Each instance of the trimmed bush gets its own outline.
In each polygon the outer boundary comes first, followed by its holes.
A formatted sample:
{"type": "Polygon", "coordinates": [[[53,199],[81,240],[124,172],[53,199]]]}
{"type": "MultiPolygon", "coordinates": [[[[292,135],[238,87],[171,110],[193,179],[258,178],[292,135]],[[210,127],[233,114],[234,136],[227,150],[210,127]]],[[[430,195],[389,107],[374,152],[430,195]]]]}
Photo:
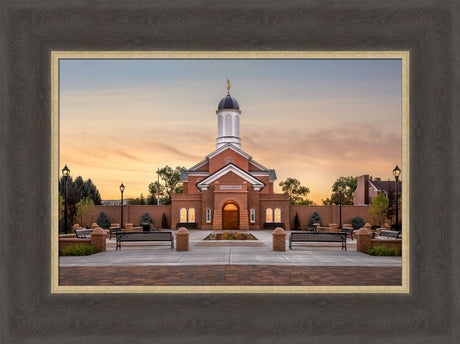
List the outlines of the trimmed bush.
{"type": "Polygon", "coordinates": [[[295,230],[299,230],[300,226],[300,222],[299,217],[297,212],[296,212],[294,220],[294,228],[295,230]]]}
{"type": "Polygon", "coordinates": [[[400,254],[396,248],[388,248],[384,246],[377,246],[372,248],[367,251],[367,254],[375,256],[399,256],[400,254]]]}
{"type": "Polygon", "coordinates": [[[166,215],[164,212],[162,216],[162,221],[161,228],[165,229],[168,228],[168,224],[166,215]]]}
{"type": "Polygon", "coordinates": [[[98,219],[96,221],[97,225],[102,228],[105,229],[109,229],[110,227],[110,223],[109,219],[105,213],[103,212],[102,211],[99,215],[98,219]]]}
{"type": "Polygon", "coordinates": [[[97,252],[95,246],[93,245],[88,245],[80,244],[78,245],[71,245],[65,248],[61,251],[61,255],[66,256],[82,256],[89,255],[93,254],[97,252]]]}
{"type": "Polygon", "coordinates": [[[323,225],[320,215],[316,212],[313,212],[311,219],[309,224],[312,225],[316,223],[320,223],[320,226],[324,226],[323,225]]]}
{"type": "Polygon", "coordinates": [[[364,227],[365,223],[364,219],[362,217],[358,216],[357,216],[352,219],[351,224],[354,229],[359,229],[363,227],[364,227]]]}
{"type": "Polygon", "coordinates": [[[153,226],[153,221],[149,213],[148,212],[144,212],[141,216],[139,224],[140,224],[141,227],[144,224],[142,223],[147,223],[153,226]]]}

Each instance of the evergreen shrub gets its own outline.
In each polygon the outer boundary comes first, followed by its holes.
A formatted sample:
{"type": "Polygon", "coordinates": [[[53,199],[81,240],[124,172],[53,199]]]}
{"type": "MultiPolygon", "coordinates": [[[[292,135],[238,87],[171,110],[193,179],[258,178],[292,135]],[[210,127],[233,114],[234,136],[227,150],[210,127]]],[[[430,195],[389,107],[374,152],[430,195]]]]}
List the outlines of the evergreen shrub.
{"type": "Polygon", "coordinates": [[[144,224],[142,223],[147,223],[153,226],[153,221],[149,213],[148,212],[144,212],[141,216],[139,224],[140,224],[141,227],[144,224]]]}
{"type": "Polygon", "coordinates": [[[165,229],[168,228],[168,224],[166,215],[164,212],[162,216],[162,221],[161,228],[165,229]]]}
{"type": "Polygon", "coordinates": [[[363,227],[364,227],[365,223],[364,219],[362,217],[358,216],[357,216],[352,219],[351,224],[354,229],[359,229],[363,227]]]}
{"type": "Polygon", "coordinates": [[[109,229],[110,227],[110,223],[109,219],[105,213],[103,212],[102,211],[99,215],[99,216],[96,221],[97,225],[102,228],[105,229],[109,229]]]}
{"type": "Polygon", "coordinates": [[[320,223],[320,226],[323,226],[323,224],[320,216],[316,211],[314,212],[313,213],[309,224],[312,225],[316,223],[320,223]]]}

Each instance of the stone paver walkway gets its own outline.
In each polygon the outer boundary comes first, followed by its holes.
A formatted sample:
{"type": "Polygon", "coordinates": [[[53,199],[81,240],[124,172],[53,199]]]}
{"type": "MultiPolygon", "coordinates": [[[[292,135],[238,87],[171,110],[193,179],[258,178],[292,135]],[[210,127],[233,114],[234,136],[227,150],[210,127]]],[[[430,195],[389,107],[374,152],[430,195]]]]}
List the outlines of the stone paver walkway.
{"type": "Polygon", "coordinates": [[[356,251],[356,240],[347,240],[348,251],[341,250],[340,243],[334,244],[311,243],[296,245],[290,250],[286,241],[286,252],[272,252],[272,231],[257,231],[251,232],[260,240],[252,242],[223,241],[206,241],[202,240],[212,231],[191,231],[189,251],[180,252],[160,243],[123,243],[121,250],[115,251],[115,239],[107,240],[107,251],[84,257],[59,257],[60,285],[144,285],[148,286],[181,285],[251,285],[255,286],[274,285],[292,285],[309,286],[328,285],[332,286],[355,285],[401,285],[401,257],[374,257],[356,251]]]}
{"type": "Polygon", "coordinates": [[[257,265],[222,265],[202,266],[113,266],[101,268],[97,267],[66,267],[60,268],[60,285],[87,286],[124,286],[128,285],[135,286],[179,286],[183,285],[196,286],[307,286],[380,286],[401,285],[401,268],[389,267],[382,269],[371,267],[330,266],[324,267],[257,265]]]}

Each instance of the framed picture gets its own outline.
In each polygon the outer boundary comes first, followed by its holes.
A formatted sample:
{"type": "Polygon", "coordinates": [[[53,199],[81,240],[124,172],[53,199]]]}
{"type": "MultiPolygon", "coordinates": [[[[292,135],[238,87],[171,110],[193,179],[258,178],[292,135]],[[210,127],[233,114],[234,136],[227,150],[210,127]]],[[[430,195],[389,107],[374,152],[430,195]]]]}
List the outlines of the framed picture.
{"type": "Polygon", "coordinates": [[[377,343],[433,342],[458,343],[458,271],[453,263],[459,258],[455,246],[455,231],[458,158],[455,152],[458,123],[455,117],[458,64],[458,17],[460,9],[455,3],[447,2],[436,4],[426,1],[404,4],[371,1],[335,3],[331,6],[310,2],[214,2],[210,3],[121,1],[105,3],[39,1],[29,4],[2,1],[1,60],[1,143],[2,181],[1,204],[1,341],[8,343],[73,343],[81,340],[102,343],[187,342],[220,343],[306,343],[363,343],[371,340],[377,343]],[[166,292],[157,293],[83,290],[61,294],[53,292],[53,241],[50,229],[57,214],[50,205],[57,187],[52,176],[60,167],[52,168],[53,156],[57,155],[53,134],[52,61],[52,51],[122,52],[126,51],[241,52],[250,51],[276,52],[409,51],[409,84],[408,149],[410,178],[407,182],[409,193],[407,220],[410,229],[408,293],[356,292],[241,292],[236,289],[222,294],[205,291],[188,293],[166,292]]]}
{"type": "MultiPolygon", "coordinates": [[[[52,292],[197,292],[280,293],[336,292],[409,293],[409,269],[408,183],[398,190],[392,172],[396,164],[402,166],[402,176],[409,177],[409,51],[357,52],[105,52],[52,51],[52,81],[53,127],[61,126],[52,143],[61,156],[54,156],[52,180],[59,180],[60,214],[55,214],[51,233],[58,233],[57,225],[70,233],[52,236],[52,292]],[[101,215],[108,216],[106,232],[112,222],[123,232],[106,243],[102,257],[56,257],[64,245],[90,244],[91,238],[75,238],[70,228],[74,223],[87,228],[102,221],[101,215]],[[152,217],[152,225],[168,232],[181,227],[191,228],[189,254],[168,249],[169,244],[146,246],[145,240],[156,240],[158,233],[137,233],[142,227],[141,215],[152,217]],[[366,252],[357,230],[367,223],[373,223],[373,247],[385,247],[386,254],[404,253],[402,257],[373,258],[357,252],[366,252]],[[174,186],[162,175],[160,190],[152,180],[152,171],[163,169],[176,166],[174,186]],[[289,232],[279,234],[288,240],[289,248],[285,254],[287,244],[272,249],[273,231],[277,226],[289,232]],[[402,217],[403,235],[393,240],[383,237],[386,226],[399,227],[402,217]],[[236,87],[222,77],[223,98],[216,87],[223,70],[234,77],[236,87]],[[290,180],[297,183],[309,181],[309,187],[302,193],[285,185],[290,180]],[[136,249],[121,252],[121,238],[137,242],[136,249]],[[91,188],[83,181],[85,174],[100,190],[86,194],[91,188]],[[353,233],[342,233],[358,219],[362,222],[353,233]],[[69,172],[68,165],[80,177],[59,176],[60,170],[69,172]],[[304,232],[315,220],[322,224],[312,232],[304,232]],[[206,113],[214,97],[217,114],[206,113]],[[292,234],[296,215],[302,232],[292,234]],[[381,209],[379,201],[371,201],[379,195],[388,205],[381,209]],[[343,191],[333,190],[333,183],[343,183],[343,191]],[[228,233],[236,233],[237,240],[225,240],[228,233]],[[277,169],[266,168],[267,163],[278,163],[277,169]],[[249,232],[253,241],[241,242],[249,232]],[[122,190],[112,180],[119,177],[122,190]],[[148,278],[141,280],[135,270],[148,278]],[[394,206],[401,194],[403,201],[394,206]],[[87,198],[91,204],[81,205],[87,198]],[[179,191],[168,194],[167,189],[179,191]],[[249,222],[250,209],[254,214],[249,222]],[[209,138],[215,131],[217,138],[209,138]]],[[[57,210],[58,192],[54,192],[53,209],[57,210]]],[[[181,240],[176,234],[177,251],[181,240]]]]}

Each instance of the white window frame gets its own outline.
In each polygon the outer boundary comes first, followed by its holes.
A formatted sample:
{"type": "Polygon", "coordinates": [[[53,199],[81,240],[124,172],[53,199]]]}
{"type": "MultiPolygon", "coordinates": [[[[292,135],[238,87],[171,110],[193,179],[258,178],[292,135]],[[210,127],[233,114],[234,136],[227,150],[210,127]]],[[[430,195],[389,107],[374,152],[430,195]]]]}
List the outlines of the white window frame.
{"type": "Polygon", "coordinates": [[[253,209],[250,209],[250,221],[251,223],[255,223],[255,209],[251,208],[253,209]]]}
{"type": "Polygon", "coordinates": [[[187,221],[187,209],[185,208],[181,208],[180,211],[180,222],[182,223],[186,223],[187,221]],[[184,221],[183,218],[183,214],[184,216],[184,221]],[[184,211],[184,215],[183,213],[184,211]]]}
{"type": "Polygon", "coordinates": [[[207,210],[206,208],[206,223],[211,223],[212,221],[212,210],[208,208],[207,210]]]}
{"type": "Polygon", "coordinates": [[[281,209],[279,208],[275,208],[274,211],[273,218],[273,222],[280,223],[281,223],[281,209]],[[276,219],[277,215],[277,210],[279,213],[279,218],[278,220],[276,219]]]}
{"type": "Polygon", "coordinates": [[[271,208],[267,208],[266,211],[266,219],[265,219],[266,221],[264,222],[271,223],[273,222],[273,209],[271,208]],[[269,220],[269,212],[271,216],[271,220],[269,220]]]}

